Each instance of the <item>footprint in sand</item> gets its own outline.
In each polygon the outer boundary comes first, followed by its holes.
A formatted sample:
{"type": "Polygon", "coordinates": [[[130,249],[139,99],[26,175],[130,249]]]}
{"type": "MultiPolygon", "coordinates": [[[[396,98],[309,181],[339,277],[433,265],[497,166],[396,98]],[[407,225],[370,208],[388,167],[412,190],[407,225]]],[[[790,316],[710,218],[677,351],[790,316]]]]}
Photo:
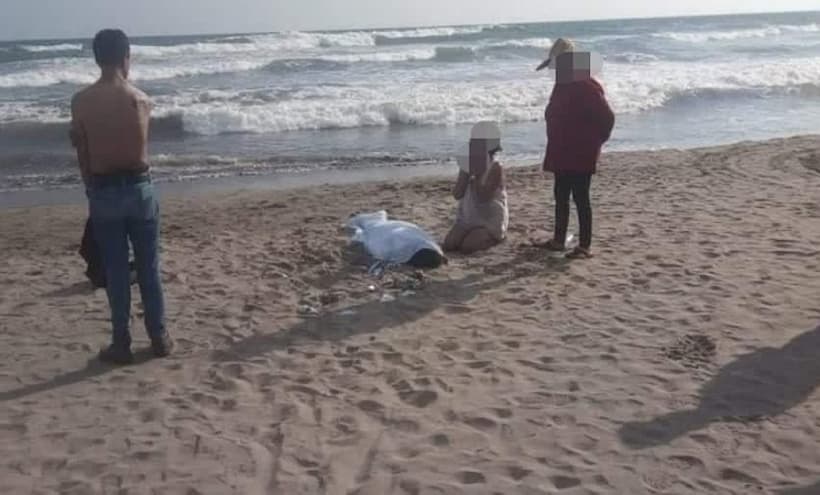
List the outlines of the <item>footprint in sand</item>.
{"type": "Polygon", "coordinates": [[[182,369],[183,367],[183,363],[179,362],[171,362],[173,363],[169,363],[164,366],[167,371],[178,371],[182,369]]]}
{"type": "Polygon", "coordinates": [[[604,488],[609,491],[610,491],[614,488],[606,476],[599,474],[594,476],[593,480],[595,484],[604,488]]]}
{"type": "Polygon", "coordinates": [[[236,410],[238,404],[236,400],[234,399],[224,399],[226,400],[222,400],[220,407],[222,411],[226,412],[230,412],[236,410]]]}
{"type": "Polygon", "coordinates": [[[692,368],[699,368],[712,362],[716,354],[716,344],[710,336],[695,334],[684,335],[672,345],[663,350],[665,357],[672,360],[681,362],[685,366],[692,368]]]}
{"type": "Polygon", "coordinates": [[[371,400],[361,400],[357,405],[359,409],[366,413],[373,415],[384,415],[384,407],[381,403],[371,400]]]}
{"type": "Polygon", "coordinates": [[[244,371],[244,366],[240,363],[230,363],[222,366],[222,369],[225,375],[232,378],[243,378],[245,374],[244,371]]]}
{"type": "Polygon", "coordinates": [[[436,345],[439,349],[445,352],[453,352],[459,349],[460,347],[459,343],[453,340],[447,340],[449,341],[438,342],[436,345]]]}
{"type": "Polygon", "coordinates": [[[351,416],[340,416],[333,421],[333,425],[338,436],[342,436],[346,437],[358,434],[360,430],[357,420],[351,416]]]}
{"type": "Polygon", "coordinates": [[[482,431],[486,431],[494,429],[498,425],[495,421],[491,419],[483,417],[473,417],[464,419],[464,423],[474,428],[482,431]]]}
{"type": "Polygon", "coordinates": [[[277,380],[276,376],[272,373],[268,372],[260,372],[255,376],[253,380],[256,386],[260,389],[270,387],[277,380]]]}
{"type": "Polygon", "coordinates": [[[462,315],[471,313],[473,311],[470,307],[462,305],[458,305],[450,304],[443,307],[444,311],[449,314],[462,315]]]}
{"type": "Polygon", "coordinates": [[[436,434],[431,437],[431,441],[434,446],[441,447],[445,447],[450,445],[450,440],[448,436],[440,433],[441,434],[436,434]]]}
{"type": "Polygon", "coordinates": [[[559,490],[564,490],[576,487],[582,484],[578,478],[565,476],[562,475],[552,476],[551,480],[556,488],[559,490]]]}
{"type": "Polygon", "coordinates": [[[13,434],[20,435],[24,435],[28,432],[28,428],[25,424],[21,423],[0,423],[0,432],[9,432],[13,434]]]}
{"type": "Polygon", "coordinates": [[[577,420],[575,416],[571,414],[556,414],[549,417],[554,425],[564,427],[573,427],[577,425],[577,420]]]}
{"type": "MultiPolygon", "coordinates": [[[[539,302],[534,299],[526,297],[514,297],[510,298],[503,298],[499,300],[499,303],[504,304],[513,304],[521,306],[532,306],[537,304],[539,302]]],[[[545,305],[549,307],[549,301],[545,301],[545,305]]]]}
{"type": "Polygon", "coordinates": [[[89,483],[84,481],[64,481],[59,484],[58,488],[58,492],[62,494],[79,494],[92,493],[95,491],[93,486],[89,483]]]}
{"type": "Polygon", "coordinates": [[[152,423],[160,421],[164,418],[165,412],[163,408],[156,407],[152,408],[146,409],[140,412],[140,420],[144,423],[152,423]]]}
{"type": "Polygon", "coordinates": [[[154,461],[158,460],[163,457],[164,457],[165,453],[164,451],[152,450],[146,450],[142,451],[133,452],[129,457],[135,460],[143,462],[148,461],[154,461]]]}
{"type": "Polygon", "coordinates": [[[667,459],[667,463],[671,466],[675,466],[684,471],[696,469],[701,470],[705,469],[705,465],[702,460],[694,456],[682,455],[674,455],[676,456],[671,456],[667,459]]]}
{"type": "Polygon", "coordinates": [[[505,408],[497,408],[493,409],[493,411],[499,418],[503,419],[507,419],[512,418],[513,414],[512,410],[505,408]]]}
{"type": "Polygon", "coordinates": [[[417,422],[413,420],[402,418],[397,419],[391,419],[386,421],[385,424],[398,431],[405,433],[412,433],[410,434],[418,433],[421,429],[421,425],[417,422]]]}
{"type": "Polygon", "coordinates": [[[429,378],[425,377],[421,377],[419,378],[413,379],[413,383],[419,386],[426,387],[432,386],[432,382],[429,378]]]}
{"type": "MultiPolygon", "coordinates": [[[[419,408],[423,408],[427,407],[438,399],[438,393],[432,390],[418,390],[410,383],[405,380],[401,380],[391,385],[398,395],[402,402],[419,408]]],[[[423,386],[428,386],[433,383],[428,379],[421,379],[419,383],[423,386]]]]}
{"type": "Polygon", "coordinates": [[[457,479],[463,484],[482,484],[486,482],[486,478],[482,473],[475,471],[462,471],[457,474],[457,479]]]}
{"type": "Polygon", "coordinates": [[[540,371],[547,372],[551,372],[555,370],[552,367],[542,363],[539,363],[527,360],[517,360],[518,364],[530,368],[540,371]]]}
{"type": "Polygon", "coordinates": [[[510,478],[511,478],[515,481],[519,481],[530,475],[534,471],[522,467],[517,465],[513,465],[508,468],[507,472],[510,478]]]}
{"type": "Polygon", "coordinates": [[[285,387],[288,392],[292,392],[302,394],[313,398],[317,396],[323,396],[325,395],[315,388],[304,385],[293,385],[285,387]]]}
{"type": "Polygon", "coordinates": [[[198,404],[207,406],[215,408],[219,406],[220,402],[220,399],[214,395],[196,392],[191,395],[191,399],[198,404]]]}
{"type": "Polygon", "coordinates": [[[421,492],[421,487],[419,482],[415,480],[403,479],[399,482],[399,488],[402,490],[403,494],[410,495],[419,495],[421,492]]]}
{"type": "Polygon", "coordinates": [[[744,483],[748,485],[754,485],[755,487],[762,488],[760,481],[754,477],[746,473],[730,468],[726,468],[721,471],[720,476],[722,480],[744,483]]]}
{"type": "Polygon", "coordinates": [[[402,401],[407,404],[412,405],[418,408],[424,408],[435,402],[438,398],[437,392],[429,390],[421,390],[419,391],[411,391],[399,392],[399,396],[402,401]]]}
{"type": "Polygon", "coordinates": [[[491,367],[493,362],[489,361],[471,361],[464,364],[469,368],[472,369],[486,369],[491,367]]]}

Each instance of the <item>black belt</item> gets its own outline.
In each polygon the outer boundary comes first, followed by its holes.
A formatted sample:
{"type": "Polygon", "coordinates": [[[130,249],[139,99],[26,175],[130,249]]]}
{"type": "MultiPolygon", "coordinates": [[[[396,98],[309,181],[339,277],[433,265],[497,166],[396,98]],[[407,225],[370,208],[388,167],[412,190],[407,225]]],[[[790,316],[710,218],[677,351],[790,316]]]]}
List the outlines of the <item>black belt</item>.
{"type": "Polygon", "coordinates": [[[151,177],[149,173],[145,172],[136,172],[134,173],[125,173],[98,175],[92,175],[90,179],[90,185],[96,187],[121,186],[130,185],[134,185],[147,182],[151,182],[151,177]]]}

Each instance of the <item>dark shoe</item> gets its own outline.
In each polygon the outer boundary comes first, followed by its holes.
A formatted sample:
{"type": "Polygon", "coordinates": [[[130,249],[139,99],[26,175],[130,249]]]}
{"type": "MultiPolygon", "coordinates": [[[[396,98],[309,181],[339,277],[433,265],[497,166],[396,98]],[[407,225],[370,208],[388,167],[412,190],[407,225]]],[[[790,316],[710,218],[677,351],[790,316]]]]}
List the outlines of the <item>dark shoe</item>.
{"type": "Polygon", "coordinates": [[[173,340],[167,332],[163,336],[157,339],[152,339],[151,345],[154,356],[160,358],[168,357],[172,353],[175,346],[173,340]]]}
{"type": "Polygon", "coordinates": [[[123,348],[112,345],[101,350],[98,357],[101,362],[110,364],[125,365],[133,364],[134,358],[130,348],[123,348]]]}

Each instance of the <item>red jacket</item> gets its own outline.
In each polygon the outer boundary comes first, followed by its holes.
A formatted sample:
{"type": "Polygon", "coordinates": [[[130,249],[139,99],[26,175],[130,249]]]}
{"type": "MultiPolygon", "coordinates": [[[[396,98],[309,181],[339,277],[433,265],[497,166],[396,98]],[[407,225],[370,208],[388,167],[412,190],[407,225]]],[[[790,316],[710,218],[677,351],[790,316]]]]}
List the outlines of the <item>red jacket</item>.
{"type": "Polygon", "coordinates": [[[545,113],[548,142],[543,166],[543,170],[558,173],[595,173],[602,146],[610,137],[614,124],[614,115],[606,99],[602,86],[593,79],[555,85],[545,113]]]}

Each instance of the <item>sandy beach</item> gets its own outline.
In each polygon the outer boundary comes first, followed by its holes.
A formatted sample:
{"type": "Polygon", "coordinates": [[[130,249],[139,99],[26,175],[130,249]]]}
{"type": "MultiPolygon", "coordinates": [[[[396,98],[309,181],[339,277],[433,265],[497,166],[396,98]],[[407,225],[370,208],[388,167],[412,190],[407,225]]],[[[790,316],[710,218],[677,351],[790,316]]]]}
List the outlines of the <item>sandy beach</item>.
{"type": "Polygon", "coordinates": [[[545,237],[552,223],[551,181],[534,168],[509,170],[511,233],[506,243],[478,257],[452,257],[448,266],[432,272],[394,271],[379,280],[369,277],[339,227],[351,213],[385,208],[392,217],[415,222],[442,238],[454,214],[449,180],[425,179],[274,191],[236,191],[168,199],[163,202],[163,269],[170,327],[180,346],[168,360],[148,360],[136,289],[132,332],[141,357],[137,365],[113,369],[93,359],[110,334],[106,297],[86,282],[77,249],[87,209],[82,205],[0,209],[0,494],[285,494],[377,495],[388,494],[754,494],[803,495],[820,493],[820,256],[820,136],[805,136],[704,149],[606,153],[593,185],[596,258],[571,263],[529,246],[531,237],[545,237]]]}

